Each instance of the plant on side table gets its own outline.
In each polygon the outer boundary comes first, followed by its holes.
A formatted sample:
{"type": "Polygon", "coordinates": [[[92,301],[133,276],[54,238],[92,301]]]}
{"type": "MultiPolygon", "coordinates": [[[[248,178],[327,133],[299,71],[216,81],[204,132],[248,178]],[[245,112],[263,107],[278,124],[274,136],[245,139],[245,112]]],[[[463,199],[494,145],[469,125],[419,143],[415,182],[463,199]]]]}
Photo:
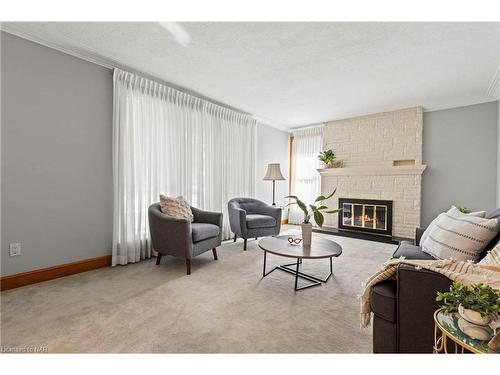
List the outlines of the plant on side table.
{"type": "Polygon", "coordinates": [[[297,204],[304,214],[304,219],[301,225],[303,246],[311,246],[312,231],[312,227],[311,218],[313,216],[316,223],[319,227],[322,227],[324,220],[324,214],[332,214],[337,213],[343,209],[335,209],[331,210],[325,204],[324,206],[324,201],[330,199],[336,192],[336,188],[331,194],[327,196],[321,195],[316,198],[313,204],[307,205],[296,196],[292,195],[284,197],[289,198],[296,201],[289,203],[289,205],[297,204]]]}
{"type": "Polygon", "coordinates": [[[451,313],[458,312],[460,317],[458,324],[461,330],[466,334],[473,338],[481,340],[487,339],[490,334],[488,324],[497,319],[500,312],[500,291],[484,284],[478,284],[467,286],[460,282],[456,281],[451,285],[449,292],[437,292],[436,302],[440,302],[446,312],[451,313]]]}

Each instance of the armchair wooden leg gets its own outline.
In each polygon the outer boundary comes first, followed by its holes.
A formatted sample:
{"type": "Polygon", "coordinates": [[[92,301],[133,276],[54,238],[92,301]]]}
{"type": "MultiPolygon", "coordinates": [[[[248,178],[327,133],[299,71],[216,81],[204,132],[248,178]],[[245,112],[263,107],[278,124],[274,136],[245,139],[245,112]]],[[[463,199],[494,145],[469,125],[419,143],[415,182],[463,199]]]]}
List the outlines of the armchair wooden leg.
{"type": "Polygon", "coordinates": [[[158,252],[157,254],[156,265],[159,265],[161,260],[162,254],[158,252]]]}
{"type": "Polygon", "coordinates": [[[243,250],[246,251],[247,249],[247,239],[244,239],[244,246],[243,250]]]}
{"type": "Polygon", "coordinates": [[[234,237],[234,241],[232,242],[236,242],[237,238],[237,236],[235,233],[234,237]]]}
{"type": "Polygon", "coordinates": [[[187,275],[190,275],[191,273],[191,259],[187,258],[186,259],[186,271],[187,275]]]}
{"type": "Polygon", "coordinates": [[[217,251],[216,253],[216,248],[213,248],[212,250],[214,258],[214,260],[218,260],[217,251]]]}

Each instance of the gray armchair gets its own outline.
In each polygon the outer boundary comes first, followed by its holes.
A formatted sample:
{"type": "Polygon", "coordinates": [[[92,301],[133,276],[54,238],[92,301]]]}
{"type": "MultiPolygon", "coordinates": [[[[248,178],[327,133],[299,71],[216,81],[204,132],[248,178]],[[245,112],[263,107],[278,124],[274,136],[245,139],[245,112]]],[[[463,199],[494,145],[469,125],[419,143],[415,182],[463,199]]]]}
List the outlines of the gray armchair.
{"type": "Polygon", "coordinates": [[[238,236],[244,239],[244,251],[247,247],[247,239],[268,236],[274,236],[279,234],[281,225],[281,208],[277,208],[269,205],[259,200],[251,198],[233,198],[228,203],[228,208],[229,220],[231,229],[234,234],[234,242],[238,236]]]}
{"type": "Polygon", "coordinates": [[[222,235],[222,213],[210,212],[191,207],[195,219],[192,223],[186,219],[181,219],[166,215],[161,211],[159,202],[149,206],[148,214],[150,231],[153,249],[158,252],[156,264],[160,264],[162,255],[171,255],[186,258],[187,275],[191,274],[191,259],[211,249],[215,260],[218,260],[217,256],[216,247],[221,245],[222,235]]]}

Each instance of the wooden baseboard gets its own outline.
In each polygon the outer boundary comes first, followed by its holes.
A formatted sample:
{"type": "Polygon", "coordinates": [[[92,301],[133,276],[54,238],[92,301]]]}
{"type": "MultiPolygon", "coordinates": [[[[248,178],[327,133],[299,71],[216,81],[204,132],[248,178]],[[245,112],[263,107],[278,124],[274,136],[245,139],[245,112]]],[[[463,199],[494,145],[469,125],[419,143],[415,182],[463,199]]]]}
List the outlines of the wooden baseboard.
{"type": "Polygon", "coordinates": [[[281,224],[288,224],[288,219],[282,219],[281,222],[281,224]]]}
{"type": "Polygon", "coordinates": [[[109,255],[75,262],[66,264],[59,265],[37,270],[6,276],[0,278],[0,290],[7,290],[27,285],[33,284],[58,278],[109,266],[111,265],[111,255],[109,255]]]}

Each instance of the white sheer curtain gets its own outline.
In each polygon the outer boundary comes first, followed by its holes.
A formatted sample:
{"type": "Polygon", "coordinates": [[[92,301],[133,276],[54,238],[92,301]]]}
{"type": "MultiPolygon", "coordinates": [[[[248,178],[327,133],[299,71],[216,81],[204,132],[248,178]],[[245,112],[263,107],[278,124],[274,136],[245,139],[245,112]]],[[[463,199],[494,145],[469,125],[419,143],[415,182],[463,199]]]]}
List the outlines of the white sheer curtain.
{"type": "Polygon", "coordinates": [[[159,193],[173,196],[181,195],[192,205],[201,209],[224,212],[223,238],[227,239],[230,235],[227,211],[227,201],[236,196],[253,196],[255,177],[255,135],[256,121],[249,116],[217,105],[131,73],[115,69],[114,76],[113,141],[114,221],[113,232],[112,265],[125,264],[138,261],[151,256],[151,248],[147,212],[149,205],[159,201],[159,193]]]}
{"type": "MultiPolygon", "coordinates": [[[[321,163],[318,158],[318,154],[322,150],[323,144],[323,125],[298,130],[293,132],[292,167],[291,195],[297,195],[305,204],[313,203],[314,199],[320,194],[320,176],[316,169],[321,168],[321,163]]],[[[289,215],[289,222],[293,224],[299,224],[303,222],[303,213],[297,205],[291,205],[289,215]]]]}

